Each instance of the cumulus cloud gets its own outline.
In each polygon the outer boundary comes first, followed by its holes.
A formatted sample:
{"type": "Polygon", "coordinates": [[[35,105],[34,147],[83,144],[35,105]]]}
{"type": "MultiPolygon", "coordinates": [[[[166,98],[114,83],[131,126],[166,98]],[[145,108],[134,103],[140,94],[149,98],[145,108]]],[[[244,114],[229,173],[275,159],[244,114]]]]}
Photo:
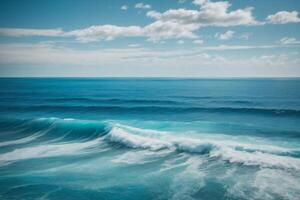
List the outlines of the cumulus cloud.
{"type": "Polygon", "coordinates": [[[147,16],[156,20],[156,21],[144,28],[152,31],[149,32],[156,33],[150,36],[151,40],[156,40],[170,38],[188,38],[192,39],[197,38],[195,31],[202,27],[207,26],[219,26],[224,27],[228,26],[249,25],[259,24],[252,15],[252,8],[250,7],[244,9],[240,9],[229,11],[231,5],[227,1],[213,2],[206,0],[199,0],[193,2],[199,6],[199,10],[179,9],[171,9],[164,12],[151,11],[147,12],[147,16]]]}
{"type": "Polygon", "coordinates": [[[162,21],[158,20],[158,21],[144,27],[144,32],[146,36],[148,36],[150,41],[156,42],[163,39],[176,38],[191,38],[189,39],[197,38],[197,35],[192,32],[200,28],[196,25],[192,24],[186,24],[182,25],[175,22],[169,21],[162,21]]]}
{"type": "Polygon", "coordinates": [[[15,37],[36,36],[59,37],[75,37],[77,41],[84,42],[91,42],[103,40],[109,41],[119,37],[146,37],[150,41],[157,42],[162,39],[179,38],[197,38],[197,36],[192,32],[198,29],[197,25],[190,24],[184,25],[179,25],[178,23],[172,22],[156,21],[144,27],[136,26],[127,26],[105,25],[93,26],[82,29],[78,29],[66,32],[60,29],[13,29],[15,28],[0,29],[0,35],[15,37]]]}
{"type": "MultiPolygon", "coordinates": [[[[248,7],[241,9],[231,9],[231,4],[227,1],[194,0],[193,2],[197,9],[169,9],[164,12],[160,12],[152,10],[147,12],[147,16],[154,21],[144,26],[119,26],[110,24],[102,25],[96,25],[85,28],[68,31],[64,31],[61,29],[30,29],[8,28],[0,28],[0,35],[15,37],[36,36],[61,37],[74,37],[77,41],[84,42],[90,42],[104,40],[112,40],[121,37],[145,37],[148,41],[157,42],[168,39],[192,39],[196,40],[198,38],[196,31],[204,27],[210,26],[223,27],[227,27],[245,25],[260,25],[264,23],[256,21],[252,13],[253,9],[252,7],[248,7]]],[[[266,20],[270,23],[282,23],[299,22],[300,20],[296,11],[290,12],[282,11],[272,15],[268,16],[266,20]]],[[[218,38],[223,39],[228,39],[232,37],[234,33],[229,31],[218,35],[218,38]]],[[[138,3],[134,6],[139,9],[151,9],[150,5],[142,3],[138,3]]],[[[124,10],[128,9],[128,5],[124,5],[120,8],[124,10]]]]}
{"type": "Polygon", "coordinates": [[[299,42],[296,38],[292,37],[285,37],[280,40],[281,43],[286,45],[295,44],[300,44],[300,40],[299,42]]]}
{"type": "Polygon", "coordinates": [[[123,7],[122,5],[120,9],[125,11],[128,10],[128,6],[127,5],[123,5],[123,7]]]}
{"type": "Polygon", "coordinates": [[[135,6],[135,8],[142,9],[151,9],[151,5],[142,3],[137,3],[135,6]]]}
{"type": "Polygon", "coordinates": [[[209,0],[194,0],[193,3],[193,4],[198,5],[202,5],[208,1],[209,0]]]}
{"type": "Polygon", "coordinates": [[[220,40],[226,40],[231,39],[234,35],[234,31],[229,30],[224,33],[216,33],[215,37],[219,39],[220,40]]]}
{"type": "Polygon", "coordinates": [[[150,12],[146,15],[157,20],[164,21],[171,21],[176,22],[180,24],[196,24],[200,26],[222,26],[226,27],[226,26],[249,25],[253,25],[258,23],[253,16],[252,13],[253,8],[251,7],[229,11],[231,4],[226,1],[213,2],[207,0],[195,1],[193,2],[199,6],[199,10],[177,9],[171,9],[161,13],[153,11],[150,12]]]}
{"type": "Polygon", "coordinates": [[[296,23],[300,22],[300,17],[299,19],[298,12],[296,11],[289,12],[287,11],[281,11],[269,16],[266,19],[268,23],[275,24],[281,24],[292,23],[296,23]]]}
{"type": "Polygon", "coordinates": [[[192,24],[182,25],[179,26],[176,22],[168,22],[156,21],[144,27],[136,26],[126,26],[128,27],[110,25],[96,26],[92,26],[84,29],[71,31],[64,34],[66,36],[73,36],[78,40],[84,42],[88,42],[102,40],[111,40],[120,37],[144,37],[148,38],[148,40],[153,42],[157,42],[164,39],[177,38],[198,38],[193,32],[195,30],[199,27],[192,24]]]}

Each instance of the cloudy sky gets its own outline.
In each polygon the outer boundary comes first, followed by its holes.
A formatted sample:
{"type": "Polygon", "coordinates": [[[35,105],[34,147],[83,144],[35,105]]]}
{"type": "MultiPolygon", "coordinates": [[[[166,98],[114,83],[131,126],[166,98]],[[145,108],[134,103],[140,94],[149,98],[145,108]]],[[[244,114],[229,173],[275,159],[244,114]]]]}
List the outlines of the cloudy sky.
{"type": "Polygon", "coordinates": [[[0,76],[106,76],[121,77],[125,76],[196,77],[241,77],[300,76],[300,5],[299,0],[231,0],[226,1],[214,0],[91,0],[87,1],[71,0],[0,0],[0,76]]]}

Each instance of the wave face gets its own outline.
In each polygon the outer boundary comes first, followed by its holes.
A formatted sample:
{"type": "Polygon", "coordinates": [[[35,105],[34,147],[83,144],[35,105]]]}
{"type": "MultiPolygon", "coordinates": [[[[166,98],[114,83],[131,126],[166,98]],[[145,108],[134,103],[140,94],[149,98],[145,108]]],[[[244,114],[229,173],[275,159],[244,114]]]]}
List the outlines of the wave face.
{"type": "Polygon", "coordinates": [[[197,199],[240,200],[276,199],[298,200],[300,195],[300,83],[298,79],[217,80],[145,79],[0,79],[0,199],[47,199],[51,200],[64,199],[97,199],[120,200],[158,199],[187,200],[197,199]]]}
{"type": "MultiPolygon", "coordinates": [[[[264,171],[268,173],[280,173],[278,177],[270,177],[266,180],[260,180],[269,182],[286,180],[286,176],[292,177],[291,187],[296,187],[294,184],[300,180],[296,177],[300,174],[300,147],[299,143],[282,144],[282,142],[259,137],[240,136],[236,137],[222,134],[212,134],[192,132],[157,130],[138,127],[113,121],[102,121],[50,118],[39,118],[31,120],[8,120],[1,125],[6,128],[6,133],[11,135],[10,140],[1,139],[0,167],[4,174],[14,173],[16,177],[24,178],[24,171],[28,177],[46,178],[51,185],[53,176],[59,176],[64,180],[56,186],[65,188],[57,194],[68,191],[68,188],[75,186],[68,181],[76,181],[78,177],[93,176],[97,181],[93,184],[89,181],[81,183],[73,183],[79,187],[86,187],[91,191],[97,191],[107,187],[115,189],[115,185],[109,181],[103,183],[95,177],[109,176],[110,173],[123,173],[126,169],[130,175],[119,182],[128,185],[132,175],[137,176],[141,175],[150,183],[158,181],[163,178],[167,181],[173,181],[167,188],[156,188],[157,192],[165,198],[189,198],[196,194],[191,188],[196,187],[200,192],[216,176],[221,180],[214,180],[219,183],[228,184],[232,181],[238,180],[239,173],[247,174],[243,176],[256,176],[264,171]],[[22,166],[22,169],[14,170],[18,166],[22,166]],[[164,194],[164,190],[168,191],[172,194],[164,194]],[[67,178],[64,174],[72,175],[67,178]]],[[[20,190],[24,192],[30,190],[36,184],[40,186],[45,184],[37,180],[35,184],[11,186],[7,187],[8,196],[14,196],[16,191],[20,190]]],[[[261,189],[256,180],[242,190],[261,189]]],[[[264,191],[276,197],[276,185],[269,191],[264,191]]],[[[287,188],[285,192],[295,192],[300,188],[287,188]]],[[[238,185],[231,187],[226,192],[232,192],[238,185]]],[[[176,126],[186,126],[186,123],[182,124],[175,122],[176,126]]],[[[157,123],[152,121],[147,125],[157,123]]],[[[296,199],[295,195],[289,199],[296,199]]],[[[249,199],[251,195],[243,198],[249,199]]],[[[281,197],[286,197],[284,192],[281,197]]]]}

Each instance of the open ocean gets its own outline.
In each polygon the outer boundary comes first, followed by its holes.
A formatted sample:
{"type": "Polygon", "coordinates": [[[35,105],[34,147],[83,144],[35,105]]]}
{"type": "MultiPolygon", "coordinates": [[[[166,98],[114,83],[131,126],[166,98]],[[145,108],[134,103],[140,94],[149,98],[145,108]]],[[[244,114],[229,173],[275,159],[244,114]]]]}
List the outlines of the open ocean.
{"type": "Polygon", "coordinates": [[[246,199],[273,200],[299,200],[300,196],[300,79],[212,79],[106,78],[0,78],[0,200],[96,200],[162,200],[166,199],[179,200],[201,199],[206,200],[241,200],[246,199]]]}

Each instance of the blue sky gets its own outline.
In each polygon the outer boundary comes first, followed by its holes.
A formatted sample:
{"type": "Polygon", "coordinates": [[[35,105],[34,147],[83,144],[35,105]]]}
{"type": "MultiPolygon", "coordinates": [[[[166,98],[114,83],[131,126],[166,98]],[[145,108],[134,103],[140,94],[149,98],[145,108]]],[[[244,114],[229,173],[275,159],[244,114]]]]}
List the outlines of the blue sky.
{"type": "Polygon", "coordinates": [[[22,1],[12,0],[0,0],[0,76],[112,76],[117,77],[126,76],[201,77],[245,77],[300,76],[300,5],[298,0],[230,0],[226,1],[214,0],[126,0],[92,0],[88,1],[70,0],[59,1],[33,0],[22,1]]]}

